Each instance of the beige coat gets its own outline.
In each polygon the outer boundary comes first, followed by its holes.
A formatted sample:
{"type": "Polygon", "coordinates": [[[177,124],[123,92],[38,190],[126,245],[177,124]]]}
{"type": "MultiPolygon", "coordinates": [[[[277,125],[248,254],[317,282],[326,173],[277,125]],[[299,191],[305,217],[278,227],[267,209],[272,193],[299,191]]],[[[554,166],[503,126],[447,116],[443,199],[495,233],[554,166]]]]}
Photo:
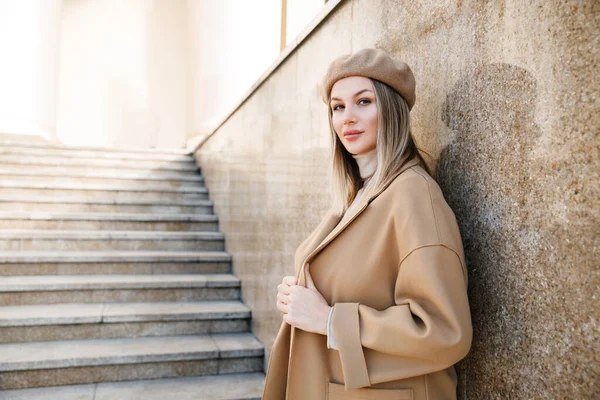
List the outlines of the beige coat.
{"type": "Polygon", "coordinates": [[[374,196],[362,200],[346,221],[338,225],[342,216],[328,212],[320,224],[299,247],[295,256],[295,271],[301,285],[305,286],[304,268],[308,263],[316,287],[330,305],[335,305],[332,317],[332,327],[339,350],[328,349],[326,336],[297,329],[283,321],[271,351],[262,400],[341,400],[346,399],[409,400],[439,400],[456,398],[456,375],[453,365],[467,354],[471,345],[472,329],[467,294],[467,276],[461,239],[455,217],[445,200],[438,185],[414,158],[374,196]]]}

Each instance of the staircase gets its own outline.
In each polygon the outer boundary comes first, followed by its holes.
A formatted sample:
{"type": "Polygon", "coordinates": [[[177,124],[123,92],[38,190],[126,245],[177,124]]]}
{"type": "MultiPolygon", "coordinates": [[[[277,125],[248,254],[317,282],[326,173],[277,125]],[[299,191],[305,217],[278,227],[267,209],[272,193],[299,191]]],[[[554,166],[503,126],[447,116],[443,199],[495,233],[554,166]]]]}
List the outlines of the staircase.
{"type": "Polygon", "coordinates": [[[264,381],[263,364],[264,347],[250,332],[251,310],[240,301],[240,282],[231,272],[231,257],[225,250],[225,241],[203,180],[192,156],[182,151],[88,149],[31,144],[0,143],[0,400],[27,399],[90,399],[259,399],[264,381]]]}

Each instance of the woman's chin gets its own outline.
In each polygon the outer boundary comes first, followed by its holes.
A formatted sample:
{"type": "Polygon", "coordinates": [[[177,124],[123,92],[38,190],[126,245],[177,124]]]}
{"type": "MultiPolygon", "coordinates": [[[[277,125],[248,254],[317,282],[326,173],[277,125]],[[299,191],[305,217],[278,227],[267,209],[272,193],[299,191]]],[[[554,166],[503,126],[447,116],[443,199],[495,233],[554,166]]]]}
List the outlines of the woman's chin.
{"type": "Polygon", "coordinates": [[[350,153],[354,155],[367,153],[369,150],[368,146],[358,145],[357,145],[353,143],[351,144],[347,144],[346,146],[346,150],[350,153]]]}

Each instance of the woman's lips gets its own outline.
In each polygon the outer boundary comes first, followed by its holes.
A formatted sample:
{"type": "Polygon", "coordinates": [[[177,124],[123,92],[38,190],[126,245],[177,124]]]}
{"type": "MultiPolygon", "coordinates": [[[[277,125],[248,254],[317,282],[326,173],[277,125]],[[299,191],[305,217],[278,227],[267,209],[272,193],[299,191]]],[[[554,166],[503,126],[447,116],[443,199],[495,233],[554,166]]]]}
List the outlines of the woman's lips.
{"type": "Polygon", "coordinates": [[[347,140],[353,140],[358,138],[364,131],[350,131],[352,132],[344,133],[344,138],[347,140]]]}
{"type": "Polygon", "coordinates": [[[348,140],[353,140],[357,138],[362,134],[359,133],[357,134],[350,134],[345,136],[345,139],[348,140]]]}

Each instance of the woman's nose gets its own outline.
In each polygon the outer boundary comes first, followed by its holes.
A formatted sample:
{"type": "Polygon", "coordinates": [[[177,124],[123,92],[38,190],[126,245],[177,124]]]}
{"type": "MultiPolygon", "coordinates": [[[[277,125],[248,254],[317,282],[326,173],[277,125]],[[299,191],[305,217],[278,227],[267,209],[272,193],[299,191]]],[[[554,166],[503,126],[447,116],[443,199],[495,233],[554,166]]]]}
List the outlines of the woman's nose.
{"type": "Polygon", "coordinates": [[[345,107],[343,118],[343,124],[345,125],[356,122],[356,119],[354,113],[351,108],[352,107],[347,107],[346,109],[345,107]]]}

